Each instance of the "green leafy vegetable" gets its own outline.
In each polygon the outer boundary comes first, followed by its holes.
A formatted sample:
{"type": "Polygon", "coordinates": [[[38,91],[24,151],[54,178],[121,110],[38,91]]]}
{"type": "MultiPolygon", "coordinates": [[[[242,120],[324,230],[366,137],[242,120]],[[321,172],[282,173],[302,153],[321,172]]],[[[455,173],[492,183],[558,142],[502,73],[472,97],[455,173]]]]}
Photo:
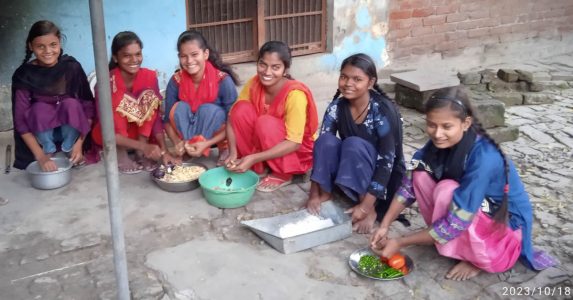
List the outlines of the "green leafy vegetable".
{"type": "Polygon", "coordinates": [[[390,279],[405,276],[402,272],[396,269],[390,267],[386,264],[382,263],[379,258],[373,255],[365,255],[360,258],[358,265],[358,269],[368,276],[385,279],[390,279]]]}

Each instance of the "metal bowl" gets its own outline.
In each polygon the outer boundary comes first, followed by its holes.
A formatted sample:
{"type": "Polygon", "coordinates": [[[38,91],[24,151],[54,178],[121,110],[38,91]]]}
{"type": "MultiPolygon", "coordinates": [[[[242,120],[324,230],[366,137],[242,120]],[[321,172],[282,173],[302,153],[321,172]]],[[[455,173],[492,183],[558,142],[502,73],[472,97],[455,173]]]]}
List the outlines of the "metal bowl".
{"type": "Polygon", "coordinates": [[[30,179],[31,185],[35,188],[44,190],[55,189],[62,187],[68,184],[71,180],[71,172],[72,164],[68,158],[59,157],[55,158],[50,159],[55,162],[58,168],[57,171],[50,172],[46,172],[42,171],[40,166],[37,161],[32,162],[26,169],[30,179]]]}
{"type": "Polygon", "coordinates": [[[370,255],[379,256],[374,253],[368,248],[363,248],[358,250],[357,250],[352,253],[349,258],[349,265],[352,270],[361,275],[368,278],[378,280],[386,281],[395,280],[403,278],[412,272],[414,268],[413,260],[408,256],[402,253],[404,256],[406,261],[406,265],[408,269],[408,274],[399,277],[393,278],[380,278],[371,276],[361,271],[358,267],[358,263],[361,257],[366,255],[370,255]]]}
{"type": "MultiPolygon", "coordinates": [[[[193,190],[199,187],[198,178],[194,180],[186,182],[167,182],[156,178],[152,175],[153,171],[150,175],[153,181],[162,189],[169,192],[184,192],[193,190]]],[[[185,162],[181,166],[197,166],[202,167],[206,170],[209,169],[204,165],[199,163],[185,162]]]]}

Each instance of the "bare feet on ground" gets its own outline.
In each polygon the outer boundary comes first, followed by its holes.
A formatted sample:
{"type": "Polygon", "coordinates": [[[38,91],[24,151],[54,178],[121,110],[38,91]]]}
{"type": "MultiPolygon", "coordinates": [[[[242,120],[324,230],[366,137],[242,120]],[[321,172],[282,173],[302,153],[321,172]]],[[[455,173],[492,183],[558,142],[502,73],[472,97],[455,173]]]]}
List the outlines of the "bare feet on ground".
{"type": "Polygon", "coordinates": [[[375,211],[376,210],[372,210],[365,218],[359,221],[358,221],[353,224],[353,231],[355,231],[358,233],[364,234],[368,234],[372,233],[376,219],[377,215],[375,211]]]}
{"type": "Polygon", "coordinates": [[[446,274],[446,278],[451,280],[462,281],[467,280],[476,276],[482,271],[470,263],[465,261],[461,261],[449,270],[451,271],[446,274]]]}

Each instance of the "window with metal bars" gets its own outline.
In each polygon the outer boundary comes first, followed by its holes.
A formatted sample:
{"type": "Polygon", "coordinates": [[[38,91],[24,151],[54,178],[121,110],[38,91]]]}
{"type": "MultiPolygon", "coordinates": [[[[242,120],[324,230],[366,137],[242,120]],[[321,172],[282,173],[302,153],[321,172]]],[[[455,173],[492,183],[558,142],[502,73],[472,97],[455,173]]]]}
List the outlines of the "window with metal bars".
{"type": "Polygon", "coordinates": [[[235,63],[255,60],[258,49],[268,40],[279,40],[285,42],[291,47],[293,56],[322,52],[326,50],[326,0],[186,0],[187,18],[187,28],[198,30],[205,36],[213,48],[220,52],[227,63],[235,63]]]}

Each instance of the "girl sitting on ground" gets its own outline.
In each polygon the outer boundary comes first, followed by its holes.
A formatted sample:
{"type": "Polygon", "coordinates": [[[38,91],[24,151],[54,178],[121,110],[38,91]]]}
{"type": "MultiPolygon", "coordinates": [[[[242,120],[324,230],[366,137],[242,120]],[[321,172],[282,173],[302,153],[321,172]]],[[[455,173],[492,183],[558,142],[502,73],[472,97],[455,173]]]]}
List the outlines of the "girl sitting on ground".
{"type": "Polygon", "coordinates": [[[514,165],[504,154],[500,147],[487,133],[477,118],[466,94],[458,87],[440,90],[432,95],[425,105],[426,117],[426,130],[431,140],[420,150],[414,154],[412,161],[412,171],[405,176],[402,185],[377,231],[371,238],[371,248],[383,257],[390,257],[403,247],[420,244],[434,244],[441,255],[460,260],[447,274],[446,278],[456,280],[466,280],[475,276],[482,270],[491,273],[503,272],[513,267],[519,257],[532,269],[541,270],[557,264],[556,260],[544,252],[533,249],[531,240],[532,226],[532,208],[527,194],[514,165]],[[389,226],[399,213],[414,202],[417,199],[420,213],[428,227],[411,235],[397,238],[388,238],[389,226]]]}
{"type": "Polygon", "coordinates": [[[83,152],[84,140],[88,135],[95,112],[93,97],[83,68],[72,56],[64,55],[61,46],[61,33],[58,27],[52,22],[44,20],[34,23],[30,29],[26,42],[26,55],[22,64],[15,72],[12,79],[12,107],[14,127],[15,151],[15,160],[14,167],[24,169],[34,160],[38,161],[40,168],[44,171],[57,171],[56,163],[50,159],[56,153],[58,144],[63,152],[75,166],[84,162],[83,152]],[[30,61],[33,53],[35,58],[30,61]]]}
{"type": "Polygon", "coordinates": [[[311,92],[304,84],[291,78],[288,72],[291,65],[291,57],[290,50],[285,43],[277,41],[271,41],[264,44],[260,49],[257,61],[257,75],[250,79],[242,90],[236,103],[231,110],[229,117],[230,121],[227,125],[227,132],[230,154],[225,164],[230,171],[245,172],[251,168],[263,178],[256,190],[264,192],[271,192],[291,183],[294,174],[305,174],[312,166],[312,152],[316,131],[318,127],[318,120],[316,108],[311,92]],[[271,171],[267,175],[267,166],[271,171]]]}
{"type": "MultiPolygon", "coordinates": [[[[162,158],[167,162],[171,159],[165,145],[162,124],[160,118],[161,97],[159,90],[156,71],[141,67],[143,60],[142,50],[143,45],[140,39],[135,33],[128,31],[117,33],[112,42],[111,51],[112,57],[109,62],[113,117],[116,136],[118,163],[119,171],[125,174],[135,174],[143,170],[150,171],[154,169],[162,158]],[[135,161],[127,153],[135,149],[135,161]]],[[[101,125],[97,122],[92,135],[97,144],[102,145],[101,125]]]]}
{"type": "Polygon", "coordinates": [[[229,111],[237,97],[236,85],[239,81],[236,75],[229,66],[223,63],[218,52],[211,48],[201,33],[193,30],[189,30],[182,33],[178,38],[177,45],[180,67],[171,78],[167,87],[166,94],[164,123],[167,134],[175,146],[176,154],[181,157],[185,153],[192,157],[209,156],[211,146],[218,145],[219,155],[218,165],[222,165],[224,160],[228,155],[225,126],[229,111]]]}
{"type": "Polygon", "coordinates": [[[375,64],[370,57],[364,54],[356,54],[347,58],[342,62],[338,84],[338,89],[324,116],[321,133],[315,144],[310,194],[306,206],[311,213],[318,213],[321,203],[332,198],[333,189],[336,187],[357,204],[350,210],[352,214],[353,229],[361,233],[370,233],[376,220],[383,217],[395,192],[399,186],[405,171],[402,144],[402,125],[400,113],[394,104],[379,87],[377,83],[377,72],[375,64]]]}

